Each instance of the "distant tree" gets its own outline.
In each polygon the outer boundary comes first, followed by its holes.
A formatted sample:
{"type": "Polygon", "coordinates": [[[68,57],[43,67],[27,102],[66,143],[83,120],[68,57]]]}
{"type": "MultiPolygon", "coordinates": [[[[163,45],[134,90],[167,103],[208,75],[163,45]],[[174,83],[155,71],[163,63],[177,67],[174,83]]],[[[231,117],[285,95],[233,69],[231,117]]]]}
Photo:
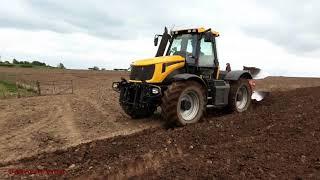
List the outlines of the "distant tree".
{"type": "Polygon", "coordinates": [[[46,64],[42,62],[36,61],[34,61],[30,64],[38,66],[46,66],[46,64]]]}
{"type": "Polygon", "coordinates": [[[23,64],[29,64],[31,63],[27,61],[23,61],[23,64]]]}
{"type": "Polygon", "coordinates": [[[95,66],[94,65],[93,70],[99,70],[99,67],[95,66]]]}
{"type": "Polygon", "coordinates": [[[3,64],[2,60],[1,62],[0,60],[0,64],[3,64]]]}
{"type": "Polygon", "coordinates": [[[6,64],[10,64],[10,62],[8,61],[3,62],[6,64]]]}
{"type": "Polygon", "coordinates": [[[107,70],[105,68],[101,68],[101,70],[107,70]]]}
{"type": "Polygon", "coordinates": [[[112,70],[116,71],[128,71],[128,69],[121,69],[120,69],[117,68],[112,70]]]}
{"type": "Polygon", "coordinates": [[[57,68],[62,69],[66,69],[64,65],[61,63],[60,62],[57,66],[57,68]]]}
{"type": "Polygon", "coordinates": [[[99,70],[99,67],[95,66],[91,68],[87,68],[90,70],[97,70],[95,71],[99,70]]]}
{"type": "Polygon", "coordinates": [[[12,62],[14,64],[19,64],[19,61],[18,61],[14,58],[12,62]]]}

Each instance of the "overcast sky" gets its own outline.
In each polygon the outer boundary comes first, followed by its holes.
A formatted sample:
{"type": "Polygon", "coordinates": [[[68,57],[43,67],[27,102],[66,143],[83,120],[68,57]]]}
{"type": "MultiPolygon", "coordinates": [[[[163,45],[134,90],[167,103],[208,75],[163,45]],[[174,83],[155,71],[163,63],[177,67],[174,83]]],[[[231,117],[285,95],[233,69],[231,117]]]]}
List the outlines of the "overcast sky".
{"type": "Polygon", "coordinates": [[[315,0],[302,1],[294,0],[261,0],[257,1],[251,0],[232,1],[222,0],[193,1],[189,0],[176,1],[170,0],[155,1],[145,0],[125,0],[117,1],[95,0],[8,0],[2,2],[0,8],[0,52],[1,60],[11,60],[15,58],[19,60],[39,60],[55,66],[61,61],[68,68],[86,68],[94,66],[103,67],[107,69],[120,68],[127,68],[132,61],[155,56],[156,49],[153,45],[153,37],[155,33],[162,33],[165,25],[170,28],[209,27],[221,33],[218,39],[218,48],[220,63],[224,69],[226,62],[231,63],[233,69],[242,68],[242,65],[260,67],[272,75],[295,76],[315,76],[320,77],[320,63],[318,59],[320,55],[320,2],[315,0]]]}

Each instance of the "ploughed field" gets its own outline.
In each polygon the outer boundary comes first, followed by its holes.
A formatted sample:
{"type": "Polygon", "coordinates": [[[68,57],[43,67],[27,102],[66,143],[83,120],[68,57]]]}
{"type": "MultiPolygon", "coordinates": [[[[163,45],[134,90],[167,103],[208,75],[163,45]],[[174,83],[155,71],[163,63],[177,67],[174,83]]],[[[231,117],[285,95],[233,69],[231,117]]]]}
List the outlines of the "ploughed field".
{"type": "Polygon", "coordinates": [[[74,80],[74,94],[31,97],[17,99],[15,98],[0,100],[0,178],[20,177],[33,178],[38,177],[47,178],[60,177],[85,179],[90,178],[183,178],[232,178],[236,179],[243,178],[285,179],[300,178],[315,179],[320,177],[320,86],[320,79],[312,78],[297,78],[271,77],[257,81],[257,88],[272,91],[271,96],[263,101],[254,103],[248,112],[240,114],[227,114],[223,112],[209,110],[204,122],[181,128],[171,129],[166,129],[161,121],[159,113],[148,119],[132,120],[123,112],[118,104],[118,94],[110,89],[112,81],[119,80],[121,76],[127,77],[126,72],[61,70],[45,70],[0,68],[0,73],[15,73],[31,80],[74,80]],[[61,169],[65,172],[59,175],[33,174],[27,175],[8,173],[13,169],[40,169],[45,170],[61,169]]]}

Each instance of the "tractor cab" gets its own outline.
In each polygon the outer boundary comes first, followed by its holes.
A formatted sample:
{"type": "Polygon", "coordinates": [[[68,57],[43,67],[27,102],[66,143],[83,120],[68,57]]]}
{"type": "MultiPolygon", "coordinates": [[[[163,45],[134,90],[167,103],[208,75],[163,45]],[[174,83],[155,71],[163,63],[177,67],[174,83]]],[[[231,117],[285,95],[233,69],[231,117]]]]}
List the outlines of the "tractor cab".
{"type": "MultiPolygon", "coordinates": [[[[186,68],[187,73],[201,75],[207,79],[219,79],[219,64],[217,51],[216,46],[216,39],[219,35],[219,33],[210,29],[200,28],[195,29],[188,29],[173,31],[169,35],[166,28],[163,35],[157,52],[156,57],[165,56],[172,56],[177,55],[181,56],[185,58],[186,68]]],[[[154,41],[156,46],[158,43],[158,37],[161,35],[156,35],[154,41]]]]}

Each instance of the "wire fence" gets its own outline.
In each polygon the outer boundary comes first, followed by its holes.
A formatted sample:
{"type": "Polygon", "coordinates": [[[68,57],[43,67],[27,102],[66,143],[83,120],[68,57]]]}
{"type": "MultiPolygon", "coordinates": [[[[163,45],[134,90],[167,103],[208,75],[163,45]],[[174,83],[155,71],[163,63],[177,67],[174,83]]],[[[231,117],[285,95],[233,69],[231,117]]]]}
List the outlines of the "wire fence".
{"type": "Polygon", "coordinates": [[[73,94],[74,92],[73,84],[73,80],[65,80],[49,81],[27,80],[22,77],[15,74],[1,73],[0,74],[0,82],[4,87],[0,87],[0,97],[3,98],[11,97],[15,96],[19,98],[22,97],[36,96],[45,95],[54,95],[69,94],[73,94]]]}
{"type": "Polygon", "coordinates": [[[39,82],[39,88],[38,86],[39,91],[39,95],[54,95],[69,94],[73,94],[74,92],[73,84],[73,80],[61,80],[59,81],[51,81],[39,82]]]}

